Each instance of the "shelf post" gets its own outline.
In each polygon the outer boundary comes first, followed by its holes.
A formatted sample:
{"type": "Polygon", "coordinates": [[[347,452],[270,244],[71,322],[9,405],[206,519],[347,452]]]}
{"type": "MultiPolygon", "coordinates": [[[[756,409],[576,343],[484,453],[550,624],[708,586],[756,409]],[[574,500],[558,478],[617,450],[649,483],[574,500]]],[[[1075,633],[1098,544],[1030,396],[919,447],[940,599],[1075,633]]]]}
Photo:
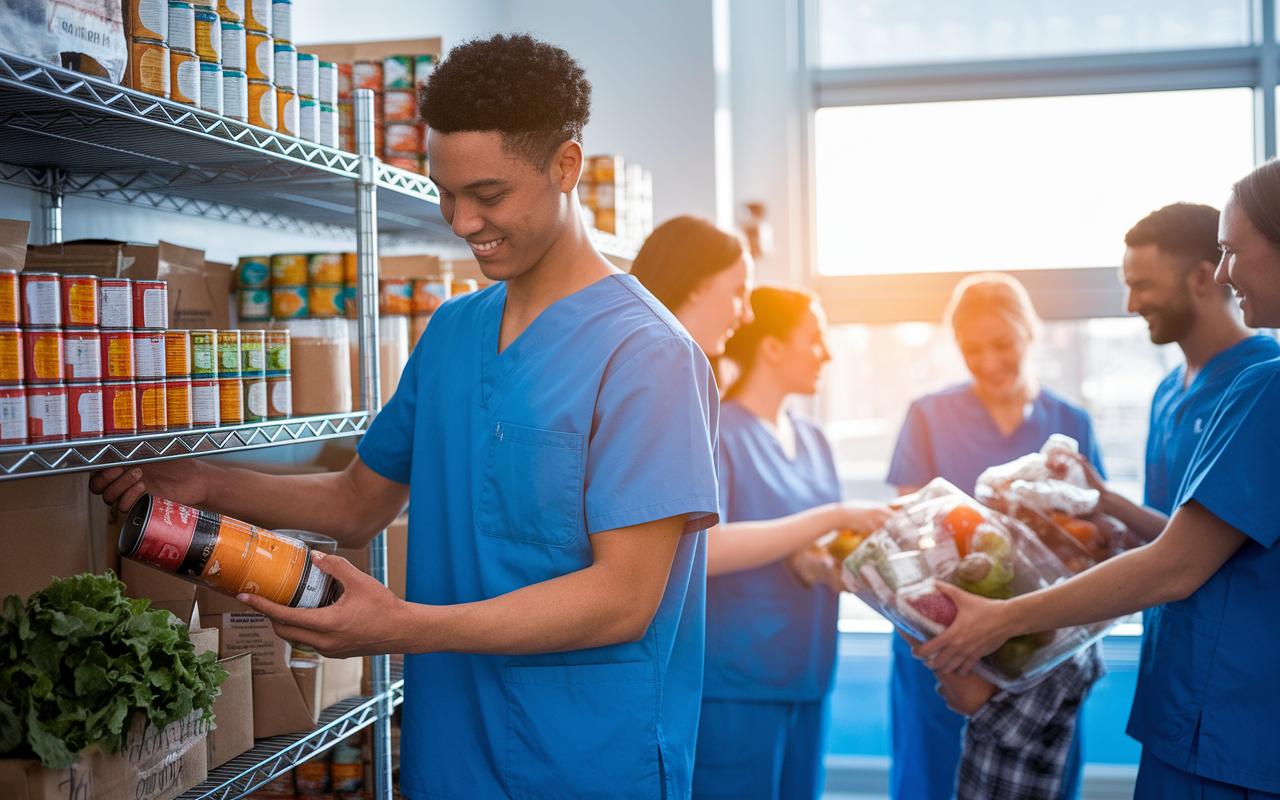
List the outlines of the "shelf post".
{"type": "MultiPolygon", "coordinates": [[[[356,188],[356,215],[358,278],[357,296],[361,391],[361,402],[371,421],[381,407],[379,365],[377,183],[376,169],[378,161],[375,149],[375,115],[374,94],[371,90],[359,89],[354,92],[355,139],[359,163],[359,178],[356,188]]],[[[392,705],[389,655],[378,655],[371,658],[372,690],[378,701],[378,716],[371,729],[373,758],[373,797],[377,800],[391,800],[392,782],[390,740],[392,705]]],[[[378,533],[369,546],[370,574],[385,585],[387,581],[386,534],[378,533]]]]}
{"type": "Polygon", "coordinates": [[[46,185],[41,198],[42,212],[43,244],[59,244],[63,243],[62,224],[63,194],[63,171],[55,168],[48,171],[45,181],[46,185]]]}

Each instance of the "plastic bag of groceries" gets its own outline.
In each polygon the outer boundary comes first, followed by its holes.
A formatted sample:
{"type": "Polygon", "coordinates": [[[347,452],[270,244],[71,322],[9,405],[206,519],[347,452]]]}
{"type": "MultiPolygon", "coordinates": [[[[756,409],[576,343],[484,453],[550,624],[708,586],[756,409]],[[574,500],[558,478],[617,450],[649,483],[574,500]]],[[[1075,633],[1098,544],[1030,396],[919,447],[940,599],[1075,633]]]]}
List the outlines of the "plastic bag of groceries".
{"type": "Polygon", "coordinates": [[[979,476],[975,497],[983,504],[1025,523],[1053,553],[1075,574],[1114,555],[1142,544],[1141,540],[1119,520],[1098,510],[1100,493],[1090,487],[1083,467],[1076,458],[1079,452],[1077,441],[1069,437],[1055,433],[1046,442],[1040,451],[986,470],[979,476]]]}
{"type": "MultiPolygon", "coordinates": [[[[1000,600],[1044,588],[1073,574],[1025,525],[976,502],[945,481],[936,480],[914,495],[899,499],[900,511],[858,546],[843,563],[842,576],[844,586],[909,634],[923,640],[934,637],[955,619],[956,607],[937,587],[937,581],[946,581],[973,593],[1000,600]]],[[[979,662],[975,670],[1002,688],[1017,690],[1031,686],[1048,671],[1105,633],[1111,622],[1015,637],[979,662]]]]}
{"type": "Polygon", "coordinates": [[[110,79],[113,83],[120,83],[124,78],[128,57],[121,0],[0,0],[0,48],[22,56],[110,79]]]}

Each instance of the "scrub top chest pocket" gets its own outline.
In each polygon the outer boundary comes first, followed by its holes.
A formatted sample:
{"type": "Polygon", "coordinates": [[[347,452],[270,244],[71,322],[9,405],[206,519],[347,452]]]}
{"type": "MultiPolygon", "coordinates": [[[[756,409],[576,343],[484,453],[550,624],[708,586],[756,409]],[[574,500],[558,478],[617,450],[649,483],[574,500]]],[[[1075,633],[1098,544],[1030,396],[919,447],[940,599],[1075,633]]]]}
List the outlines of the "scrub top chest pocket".
{"type": "Polygon", "coordinates": [[[564,547],[575,541],[583,516],[583,435],[533,428],[500,421],[491,430],[487,463],[476,514],[476,523],[482,533],[494,537],[554,547],[564,547]]]}

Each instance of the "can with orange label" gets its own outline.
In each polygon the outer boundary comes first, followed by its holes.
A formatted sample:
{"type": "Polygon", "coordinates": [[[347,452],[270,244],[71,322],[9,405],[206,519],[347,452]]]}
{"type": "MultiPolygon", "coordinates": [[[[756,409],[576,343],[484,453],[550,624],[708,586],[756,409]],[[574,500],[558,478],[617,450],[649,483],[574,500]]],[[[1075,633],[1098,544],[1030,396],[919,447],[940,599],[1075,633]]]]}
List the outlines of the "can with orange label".
{"type": "Polygon", "coordinates": [[[130,24],[130,34],[135,37],[159,40],[167,39],[169,30],[168,26],[169,18],[167,0],[130,0],[129,8],[125,15],[130,24]]]}
{"type": "Polygon", "coordinates": [[[168,327],[168,295],[167,282],[158,280],[133,280],[132,287],[134,324],[137,328],[148,329],[164,329],[168,327]]]}
{"type": "Polygon", "coordinates": [[[201,82],[200,61],[195,52],[171,48],[170,54],[171,66],[171,100],[197,106],[201,106],[201,82]]]}
{"type": "Polygon", "coordinates": [[[167,412],[166,385],[163,378],[157,379],[139,380],[135,383],[136,397],[135,418],[139,432],[164,431],[167,427],[167,412]]]}
{"type": "Polygon", "coordinates": [[[191,415],[193,427],[217,427],[220,423],[219,381],[215,378],[192,378],[190,391],[192,411],[191,415]]]}
{"type": "Polygon", "coordinates": [[[268,33],[248,30],[246,34],[247,65],[246,74],[250,81],[264,81],[274,83],[274,71],[275,63],[274,59],[273,42],[268,33]]]}
{"type": "Polygon", "coordinates": [[[22,316],[23,324],[30,327],[58,326],[62,325],[61,310],[61,281],[58,273],[36,272],[24,272],[20,273],[20,286],[22,297],[22,316]]]}
{"type": "Polygon", "coordinates": [[[108,381],[132,380],[135,376],[134,355],[134,333],[129,330],[101,330],[100,335],[102,356],[101,361],[104,379],[108,381]]]}
{"type": "Polygon", "coordinates": [[[133,325],[132,281],[124,278],[102,278],[99,282],[99,309],[100,327],[106,329],[131,329],[133,325]]]}
{"type": "Polygon", "coordinates": [[[311,547],[305,542],[222,515],[190,507],[144,494],[129,510],[121,531],[119,546],[120,556],[148,564],[232,597],[245,591],[291,607],[316,608],[331,604],[341,593],[341,584],[312,564],[311,547]]]}
{"type": "Polygon", "coordinates": [[[429,314],[434,312],[442,303],[450,298],[450,283],[442,278],[428,278],[413,280],[412,310],[413,314],[429,314]]]}
{"type": "Polygon", "coordinates": [[[166,383],[166,418],[168,430],[186,430],[193,427],[192,418],[193,414],[191,392],[191,382],[189,378],[170,378],[166,383]]]}
{"type": "Polygon", "coordinates": [[[196,44],[195,51],[202,62],[221,65],[222,55],[222,43],[220,19],[215,12],[203,9],[195,9],[194,20],[196,44]]]}
{"type": "Polygon", "coordinates": [[[281,133],[295,137],[299,136],[299,107],[296,92],[292,89],[276,88],[276,106],[278,114],[276,129],[281,133]]]}
{"type": "Polygon", "coordinates": [[[245,0],[217,0],[217,8],[220,18],[225,21],[243,22],[245,18],[245,0]]]}
{"type": "Polygon", "coordinates": [[[165,344],[165,330],[144,330],[140,329],[135,331],[133,336],[134,352],[134,373],[132,377],[138,380],[157,379],[163,379],[166,375],[165,344]]]}
{"type": "Polygon", "coordinates": [[[412,312],[412,281],[407,278],[384,278],[379,280],[379,299],[380,313],[386,315],[406,315],[412,312]]]}
{"type": "Polygon", "coordinates": [[[21,323],[21,305],[19,301],[19,283],[18,270],[0,270],[0,326],[15,326],[21,323]]]}
{"type": "Polygon", "coordinates": [[[272,420],[284,419],[292,416],[292,393],[291,376],[287,373],[281,375],[271,375],[266,378],[267,390],[267,419],[272,420]]]}
{"type": "Polygon", "coordinates": [[[386,91],[384,101],[385,121],[389,123],[397,122],[412,123],[418,121],[417,95],[413,89],[391,89],[386,91]]]}
{"type": "Polygon", "coordinates": [[[276,106],[276,93],[274,88],[269,82],[260,80],[248,80],[248,118],[249,124],[276,131],[278,117],[276,106]]]}
{"type": "Polygon", "coordinates": [[[60,280],[61,310],[62,324],[67,327],[96,327],[99,323],[99,278],[91,275],[64,275],[60,280]]]}
{"type": "Polygon", "coordinates": [[[308,297],[309,317],[339,317],[345,315],[344,300],[346,287],[342,285],[313,285],[308,288],[308,297]]]}
{"type": "Polygon", "coordinates": [[[136,389],[132,381],[113,381],[103,383],[104,435],[131,435],[137,432],[135,413],[136,407],[136,389]]]}
{"type": "Polygon", "coordinates": [[[67,386],[60,384],[27,387],[27,420],[28,438],[31,443],[46,443],[66,441],[68,430],[67,386]]]}
{"type": "Polygon", "coordinates": [[[64,374],[66,383],[77,383],[96,382],[102,380],[103,374],[101,335],[97,329],[67,329],[63,331],[64,347],[64,374]]]}
{"type": "Polygon", "coordinates": [[[25,388],[21,386],[0,386],[0,445],[22,444],[27,442],[27,401],[25,388]]]}
{"type": "Polygon", "coordinates": [[[24,363],[24,339],[22,331],[18,328],[0,328],[0,386],[9,386],[21,384],[25,376],[24,363]]]}
{"type": "Polygon", "coordinates": [[[278,254],[271,256],[271,287],[280,287],[303,286],[308,283],[308,256],[304,254],[278,254]]]}
{"type": "Polygon", "coordinates": [[[308,300],[308,286],[284,286],[282,287],[273,287],[271,291],[272,301],[272,316],[278,319],[284,319],[306,317],[309,311],[308,300]]]}
{"type": "Polygon", "coordinates": [[[239,377],[229,378],[219,378],[219,420],[221,425],[237,425],[244,423],[243,412],[243,383],[239,377]]]}
{"type": "Polygon", "coordinates": [[[169,99],[171,85],[170,70],[171,66],[169,47],[161,40],[133,39],[130,44],[128,65],[131,87],[137,90],[157,96],[169,99]]]}
{"type": "Polygon", "coordinates": [[[369,89],[379,93],[383,91],[383,65],[380,60],[364,59],[354,61],[351,66],[351,84],[353,89],[369,89]]]}
{"type": "Polygon", "coordinates": [[[344,277],[343,281],[346,285],[353,286],[358,283],[358,254],[351,252],[341,254],[343,257],[343,273],[344,277]]]}
{"type": "Polygon", "coordinates": [[[165,375],[169,378],[185,378],[190,376],[192,369],[192,345],[191,332],[186,330],[168,330],[164,332],[165,342],[165,362],[166,366],[165,375]]]}
{"type": "Polygon", "coordinates": [[[271,0],[247,0],[245,9],[246,13],[244,21],[247,30],[260,31],[268,35],[272,34],[271,0]]]}
{"type": "Polygon", "coordinates": [[[99,383],[88,383],[67,386],[68,425],[68,438],[73,439],[98,438],[104,435],[103,385],[99,383]]]}
{"type": "Polygon", "coordinates": [[[28,328],[23,332],[25,381],[29,384],[55,384],[62,383],[64,378],[64,343],[62,330],[57,328],[28,328]]]}
{"type": "Polygon", "coordinates": [[[331,285],[344,283],[344,256],[340,253],[314,253],[307,256],[307,267],[308,283],[314,285],[331,285]]]}

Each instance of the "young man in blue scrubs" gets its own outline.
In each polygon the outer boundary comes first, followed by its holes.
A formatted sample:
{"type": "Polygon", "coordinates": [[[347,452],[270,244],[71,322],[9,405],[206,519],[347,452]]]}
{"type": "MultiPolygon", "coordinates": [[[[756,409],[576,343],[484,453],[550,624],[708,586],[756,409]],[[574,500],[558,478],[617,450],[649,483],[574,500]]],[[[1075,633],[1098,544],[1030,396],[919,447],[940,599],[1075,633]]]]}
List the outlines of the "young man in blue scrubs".
{"type": "Polygon", "coordinates": [[[319,476],[266,477],[193,461],[96,475],[94,487],[108,500],[129,504],[144,490],[264,525],[308,529],[335,535],[344,546],[361,547],[411,502],[406,603],[338,557],[316,558],[346,589],[338,603],[320,610],[288,609],[248,595],[241,598],[273,619],[280,636],[337,656],[392,652],[406,655],[400,790],[409,798],[688,797],[702,680],[706,529],[718,520],[714,454],[718,404],[709,363],[677,322],[634,278],[621,274],[591,247],[576,198],[591,86],[566,52],[524,36],[497,36],[461,45],[438,67],[422,93],[421,108],[430,132],[429,154],[444,216],[497,286],[447,302],[434,314],[388,406],[376,417],[346,472],[319,476]]]}

